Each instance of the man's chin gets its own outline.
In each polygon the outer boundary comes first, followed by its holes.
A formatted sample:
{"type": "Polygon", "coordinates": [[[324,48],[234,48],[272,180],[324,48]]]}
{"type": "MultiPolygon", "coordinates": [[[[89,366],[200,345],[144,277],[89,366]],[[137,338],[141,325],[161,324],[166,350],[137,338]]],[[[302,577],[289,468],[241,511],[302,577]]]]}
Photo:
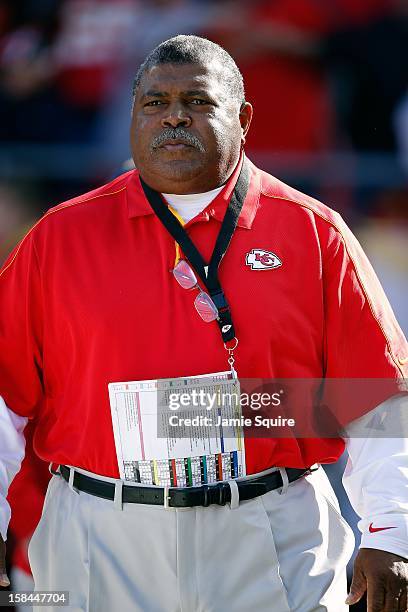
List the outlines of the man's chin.
{"type": "Polygon", "coordinates": [[[198,151],[198,150],[191,147],[186,147],[186,146],[180,149],[171,149],[159,148],[155,157],[155,163],[160,164],[192,164],[203,163],[203,154],[198,151]]]}
{"type": "Polygon", "coordinates": [[[163,160],[156,166],[161,176],[168,179],[173,180],[188,181],[198,175],[203,168],[203,164],[197,160],[185,159],[174,157],[174,158],[163,160]]]}
{"type": "Polygon", "coordinates": [[[149,160],[135,160],[137,166],[141,175],[149,186],[158,191],[164,193],[197,193],[207,191],[213,187],[211,183],[208,187],[205,180],[208,175],[209,161],[204,155],[199,155],[194,158],[181,158],[175,156],[171,158],[157,157],[150,158],[149,160]]]}

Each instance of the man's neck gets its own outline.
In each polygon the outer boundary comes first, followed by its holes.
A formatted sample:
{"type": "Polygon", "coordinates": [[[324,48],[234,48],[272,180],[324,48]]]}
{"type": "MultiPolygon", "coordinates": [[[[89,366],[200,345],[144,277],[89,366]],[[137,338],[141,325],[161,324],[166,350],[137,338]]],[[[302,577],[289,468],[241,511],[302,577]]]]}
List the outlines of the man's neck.
{"type": "Polygon", "coordinates": [[[181,216],[185,223],[189,221],[207,207],[210,202],[220,193],[224,186],[224,185],[203,193],[187,194],[183,195],[177,194],[170,194],[164,193],[162,194],[171,207],[181,216]]]}

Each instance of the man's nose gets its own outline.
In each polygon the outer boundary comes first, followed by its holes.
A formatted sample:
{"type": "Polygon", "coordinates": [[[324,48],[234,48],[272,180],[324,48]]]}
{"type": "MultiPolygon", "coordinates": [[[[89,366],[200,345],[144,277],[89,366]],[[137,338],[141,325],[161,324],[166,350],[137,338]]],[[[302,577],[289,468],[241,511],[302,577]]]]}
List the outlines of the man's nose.
{"type": "Polygon", "coordinates": [[[174,106],[169,108],[168,113],[163,117],[161,122],[163,127],[170,128],[185,127],[189,127],[191,124],[191,118],[185,111],[185,110],[179,107],[174,106]]]}

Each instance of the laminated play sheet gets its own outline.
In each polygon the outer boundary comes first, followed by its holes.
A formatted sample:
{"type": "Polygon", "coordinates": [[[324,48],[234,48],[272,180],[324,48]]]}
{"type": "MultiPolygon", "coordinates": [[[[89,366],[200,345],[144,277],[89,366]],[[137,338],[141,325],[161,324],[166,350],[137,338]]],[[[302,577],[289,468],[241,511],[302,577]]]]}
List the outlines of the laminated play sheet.
{"type": "Polygon", "coordinates": [[[108,385],[114,436],[120,476],[124,480],[163,486],[181,487],[198,485],[245,476],[245,449],[241,422],[240,391],[239,380],[229,371],[191,377],[140,381],[114,382],[108,385]]]}

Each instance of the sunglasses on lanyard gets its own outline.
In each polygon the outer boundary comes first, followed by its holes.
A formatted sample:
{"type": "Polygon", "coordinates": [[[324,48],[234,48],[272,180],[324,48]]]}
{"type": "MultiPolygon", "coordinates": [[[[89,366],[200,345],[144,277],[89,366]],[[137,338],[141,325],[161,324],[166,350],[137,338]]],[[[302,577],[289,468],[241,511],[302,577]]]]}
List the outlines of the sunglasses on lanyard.
{"type": "Polygon", "coordinates": [[[206,292],[202,291],[198,284],[197,277],[187,261],[181,259],[177,264],[173,270],[173,274],[179,285],[185,289],[192,289],[196,288],[200,291],[194,301],[194,305],[202,320],[206,322],[211,322],[217,319],[219,315],[218,310],[210,296],[206,292]]]}

